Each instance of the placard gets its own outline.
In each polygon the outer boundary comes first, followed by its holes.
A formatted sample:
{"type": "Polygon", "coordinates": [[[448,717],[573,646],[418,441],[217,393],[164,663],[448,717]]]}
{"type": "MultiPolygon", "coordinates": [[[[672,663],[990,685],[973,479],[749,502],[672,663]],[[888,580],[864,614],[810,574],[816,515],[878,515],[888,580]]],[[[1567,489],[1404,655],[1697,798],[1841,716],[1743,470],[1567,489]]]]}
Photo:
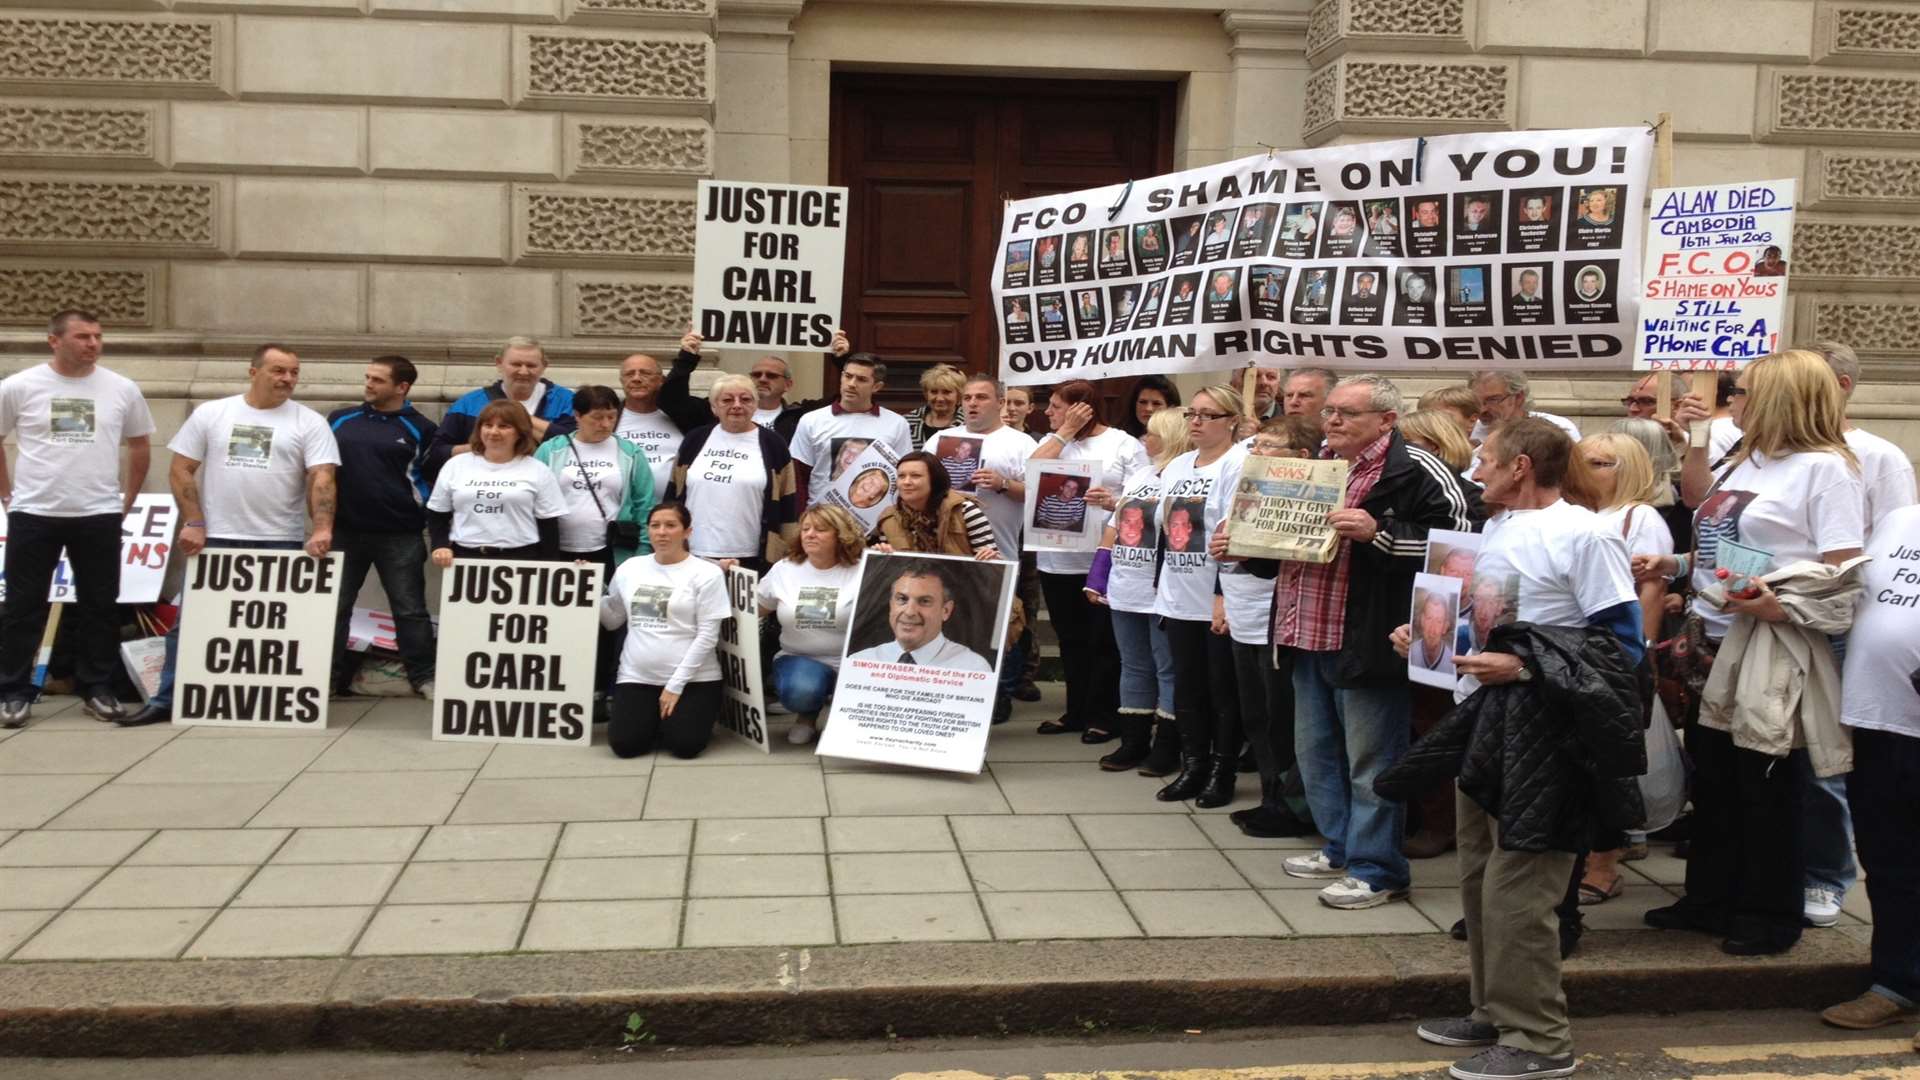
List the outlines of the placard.
{"type": "MultiPolygon", "coordinates": [[[[152,603],[159,598],[177,524],[176,506],[172,496],[164,494],[139,494],[123,519],[118,601],[123,604],[152,603]]],[[[77,598],[70,563],[63,550],[50,585],[48,599],[50,603],[71,602],[77,598]]],[[[4,554],[7,532],[5,511],[0,508],[0,600],[5,597],[4,554]]]]}
{"type": "Polygon", "coordinates": [[[698,183],[693,306],[696,326],[708,344],[823,350],[829,347],[840,314],[845,247],[847,188],[730,181],[702,180],[698,183]]]}
{"type": "Polygon", "coordinates": [[[1635,338],[1634,367],[1643,370],[1729,370],[1779,350],[1786,309],[1788,269],[1791,260],[1796,180],[1786,179],[1752,183],[1657,189],[1652,193],[1651,216],[1644,258],[1645,289],[1635,338]]]}
{"type": "Polygon", "coordinates": [[[863,558],[849,630],[829,718],[816,747],[818,755],[974,774],[981,772],[1017,571],[1016,562],[981,562],[960,556],[868,552],[863,558]]]}
{"type": "Polygon", "coordinates": [[[728,594],[733,615],[722,622],[717,652],[722,674],[722,696],[718,726],[769,755],[773,749],[767,732],[759,630],[760,624],[757,594],[760,574],[736,566],[725,570],[728,594]]]}
{"type": "Polygon", "coordinates": [[[1330,563],[1338,550],[1339,538],[1327,520],[1329,513],[1343,507],[1349,464],[1345,459],[1301,459],[1248,455],[1243,462],[1227,518],[1229,555],[1314,563],[1330,563]]]}
{"type": "Polygon", "coordinates": [[[825,505],[836,506],[848,512],[867,530],[871,531],[897,498],[897,455],[889,444],[879,440],[872,440],[839,472],[820,501],[825,505]]]}
{"type": "Polygon", "coordinates": [[[176,698],[172,718],[173,725],[319,729],[326,728],[338,583],[344,556],[335,552],[321,559],[295,551],[211,547],[192,557],[187,567],[176,661],[176,698]]]}
{"type": "Polygon", "coordinates": [[[1449,530],[1433,529],[1428,532],[1427,555],[1424,571],[1429,574],[1442,574],[1453,577],[1466,583],[1462,588],[1469,591],[1473,575],[1473,566],[1483,539],[1482,534],[1449,530]]]}
{"type": "Polygon", "coordinates": [[[1341,369],[1523,367],[1534,372],[1625,366],[1637,318],[1641,216],[1654,135],[1645,127],[1450,135],[1270,153],[1125,184],[1011,202],[1006,208],[993,276],[1001,379],[1015,385],[1227,370],[1253,362],[1290,367],[1298,361],[1341,369]],[[1591,295],[1575,292],[1581,282],[1599,284],[1591,295]]]}
{"type": "Polygon", "coordinates": [[[433,710],[435,740],[585,746],[591,743],[591,714],[602,583],[600,566],[538,561],[458,558],[443,574],[433,710]]]}
{"type": "Polygon", "coordinates": [[[132,639],[121,643],[120,650],[122,661],[132,683],[140,692],[143,701],[150,700],[157,691],[164,673],[166,648],[164,636],[132,639]]]}
{"type": "Polygon", "coordinates": [[[1454,662],[1460,627],[1461,583],[1458,578],[1419,572],[1415,577],[1409,620],[1411,642],[1408,658],[1408,674],[1412,682],[1451,691],[1459,678],[1454,662]]]}
{"type": "Polygon", "coordinates": [[[1029,458],[1026,466],[1023,547],[1030,551],[1090,551],[1098,549],[1107,515],[1087,502],[1086,494],[1093,486],[1097,462],[1089,461],[1029,458]]]}

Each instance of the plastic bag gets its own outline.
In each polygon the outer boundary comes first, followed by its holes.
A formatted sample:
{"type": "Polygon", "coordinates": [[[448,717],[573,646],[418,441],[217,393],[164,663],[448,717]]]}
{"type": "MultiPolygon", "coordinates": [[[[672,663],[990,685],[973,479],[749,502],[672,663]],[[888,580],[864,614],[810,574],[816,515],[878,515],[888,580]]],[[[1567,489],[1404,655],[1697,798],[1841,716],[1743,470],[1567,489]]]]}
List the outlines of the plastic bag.
{"type": "Polygon", "coordinates": [[[1652,716],[1645,733],[1648,769],[1638,778],[1647,817],[1640,831],[1655,832],[1665,828],[1679,818],[1687,803],[1691,767],[1676,731],[1669,719],[1663,703],[1657,696],[1653,702],[1652,716]]]}

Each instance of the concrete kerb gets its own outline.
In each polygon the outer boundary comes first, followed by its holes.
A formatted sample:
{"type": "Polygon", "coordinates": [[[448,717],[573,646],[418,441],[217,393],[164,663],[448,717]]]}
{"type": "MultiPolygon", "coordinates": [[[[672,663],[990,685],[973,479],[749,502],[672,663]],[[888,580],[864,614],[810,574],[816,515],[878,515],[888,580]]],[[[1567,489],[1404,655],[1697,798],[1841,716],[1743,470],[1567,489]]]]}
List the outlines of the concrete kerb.
{"type": "MultiPolygon", "coordinates": [[[[710,1045],[910,1036],[1007,1035],[1366,1022],[1457,1012],[1466,1000],[1465,958],[1458,943],[1430,936],[1400,937],[966,943],[348,959],[0,964],[0,1056],[157,1056],[334,1048],[417,1051],[566,1050],[618,1046],[629,1014],[639,1012],[659,1045],[710,1045]]],[[[1627,931],[1594,934],[1567,968],[1568,997],[1577,1015],[1741,1008],[1814,1010],[1858,993],[1867,984],[1865,946],[1836,932],[1814,932],[1784,957],[1731,958],[1704,936],[1627,931]]]]}

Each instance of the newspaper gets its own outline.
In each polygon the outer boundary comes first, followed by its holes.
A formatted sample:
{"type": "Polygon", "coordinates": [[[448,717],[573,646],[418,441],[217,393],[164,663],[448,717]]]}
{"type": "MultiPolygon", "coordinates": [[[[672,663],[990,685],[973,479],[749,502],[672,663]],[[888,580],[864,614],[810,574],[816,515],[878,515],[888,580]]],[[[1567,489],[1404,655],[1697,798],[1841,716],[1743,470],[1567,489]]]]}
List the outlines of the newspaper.
{"type": "Polygon", "coordinates": [[[1245,460],[1229,511],[1228,554],[1239,556],[1319,563],[1331,562],[1337,550],[1338,537],[1327,521],[1330,512],[1343,507],[1349,463],[1342,459],[1308,459],[1249,456],[1245,460]]]}

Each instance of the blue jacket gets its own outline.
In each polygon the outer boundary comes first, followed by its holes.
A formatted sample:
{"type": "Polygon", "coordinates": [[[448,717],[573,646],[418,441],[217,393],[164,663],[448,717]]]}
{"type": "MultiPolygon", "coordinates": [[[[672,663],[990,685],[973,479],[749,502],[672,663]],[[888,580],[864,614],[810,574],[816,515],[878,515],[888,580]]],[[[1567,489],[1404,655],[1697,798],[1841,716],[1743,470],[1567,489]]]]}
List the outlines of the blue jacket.
{"type": "MultiPolygon", "coordinates": [[[[448,409],[433,440],[426,462],[426,478],[431,485],[456,447],[470,444],[477,415],[491,402],[506,398],[501,383],[498,381],[460,396],[448,409]]],[[[535,416],[549,424],[545,439],[573,432],[577,426],[577,419],[573,413],[573,392],[542,377],[544,392],[535,416]]]]}
{"type": "Polygon", "coordinates": [[[436,424],[406,402],[398,412],[384,413],[363,404],[334,410],[327,418],[339,449],[337,527],[350,532],[419,534],[425,525],[423,507],[431,489],[424,473],[428,450],[436,433],[436,424]]]}

